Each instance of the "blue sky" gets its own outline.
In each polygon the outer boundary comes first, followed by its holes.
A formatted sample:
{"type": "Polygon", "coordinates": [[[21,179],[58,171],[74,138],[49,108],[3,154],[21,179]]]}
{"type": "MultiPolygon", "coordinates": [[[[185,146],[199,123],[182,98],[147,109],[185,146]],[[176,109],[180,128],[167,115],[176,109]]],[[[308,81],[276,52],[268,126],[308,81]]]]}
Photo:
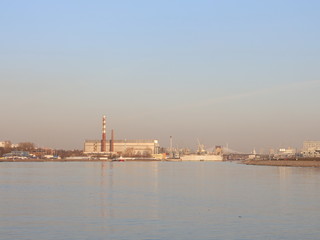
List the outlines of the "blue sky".
{"type": "Polygon", "coordinates": [[[106,114],[108,118],[108,128],[114,128],[117,138],[135,139],[158,138],[162,146],[168,146],[170,134],[174,137],[175,144],[180,147],[195,147],[198,138],[207,146],[228,144],[231,148],[245,152],[253,150],[292,146],[300,148],[304,139],[320,140],[318,125],[320,118],[318,107],[320,100],[320,19],[319,15],[320,5],[318,1],[99,1],[4,1],[0,1],[0,73],[2,112],[0,120],[0,140],[10,140],[14,142],[31,141],[40,146],[71,149],[76,148],[81,149],[85,139],[100,139],[101,115],[106,114]]]}

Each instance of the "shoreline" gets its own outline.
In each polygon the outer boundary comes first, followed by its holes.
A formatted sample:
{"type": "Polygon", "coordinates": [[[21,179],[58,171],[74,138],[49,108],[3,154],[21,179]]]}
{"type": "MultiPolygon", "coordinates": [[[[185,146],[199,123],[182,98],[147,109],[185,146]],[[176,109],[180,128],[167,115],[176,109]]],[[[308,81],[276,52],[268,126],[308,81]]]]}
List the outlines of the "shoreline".
{"type": "Polygon", "coordinates": [[[276,166],[295,167],[320,167],[320,159],[318,160],[245,160],[240,163],[242,163],[248,165],[268,166],[276,166]]]}
{"type": "MultiPolygon", "coordinates": [[[[283,159],[279,160],[243,160],[239,162],[242,164],[248,165],[265,166],[273,166],[296,167],[320,167],[320,159],[316,159],[294,160],[283,159]]],[[[28,163],[35,162],[132,162],[136,161],[145,162],[164,161],[168,161],[169,160],[149,159],[120,160],[104,159],[84,159],[80,158],[78,159],[0,159],[0,163],[3,162],[30,162],[28,163]]]]}
{"type": "Polygon", "coordinates": [[[84,159],[78,158],[80,159],[0,159],[0,163],[3,162],[122,162],[127,161],[125,162],[136,161],[142,161],[146,162],[155,161],[162,161],[158,159],[139,159],[121,160],[103,159],[84,159]]]}

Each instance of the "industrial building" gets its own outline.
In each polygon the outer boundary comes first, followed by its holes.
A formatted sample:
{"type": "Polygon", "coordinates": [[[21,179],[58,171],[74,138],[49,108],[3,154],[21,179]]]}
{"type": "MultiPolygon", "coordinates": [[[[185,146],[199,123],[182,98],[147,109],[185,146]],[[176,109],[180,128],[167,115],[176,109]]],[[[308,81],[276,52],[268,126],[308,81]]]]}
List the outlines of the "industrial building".
{"type": "Polygon", "coordinates": [[[112,129],[111,135],[111,139],[109,140],[106,139],[106,118],[107,117],[103,116],[102,123],[102,140],[86,140],[84,144],[84,154],[115,154],[131,156],[149,156],[153,154],[159,154],[159,145],[158,140],[114,140],[114,132],[112,129]]]}
{"type": "MultiPolygon", "coordinates": [[[[113,143],[113,151],[110,150],[106,151],[101,151],[101,141],[97,140],[86,140],[84,146],[84,153],[88,154],[89,153],[97,153],[112,152],[120,154],[125,154],[130,156],[137,155],[145,156],[153,154],[158,154],[159,149],[159,145],[157,140],[114,140],[113,143]]],[[[106,149],[111,149],[111,141],[107,141],[105,145],[106,149]]]]}
{"type": "Polygon", "coordinates": [[[320,155],[320,141],[304,141],[303,146],[303,150],[302,152],[304,156],[309,157],[319,157],[320,155]]]}

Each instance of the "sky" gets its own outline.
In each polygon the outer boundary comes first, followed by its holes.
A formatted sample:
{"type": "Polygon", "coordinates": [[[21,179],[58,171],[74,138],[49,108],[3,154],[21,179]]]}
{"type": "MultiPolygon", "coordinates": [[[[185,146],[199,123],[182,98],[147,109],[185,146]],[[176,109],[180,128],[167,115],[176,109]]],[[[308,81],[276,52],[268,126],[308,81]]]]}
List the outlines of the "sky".
{"type": "Polygon", "coordinates": [[[15,143],[27,141],[33,142],[39,147],[71,149],[83,149],[84,140],[101,139],[102,116],[107,115],[107,138],[113,128],[117,139],[158,139],[161,146],[167,147],[171,135],[175,147],[197,148],[197,139],[208,148],[217,145],[227,146],[239,152],[266,151],[271,148],[288,147],[301,148],[304,140],[320,140],[319,124],[320,120],[320,5],[320,1],[276,0],[261,1],[249,0],[228,0],[224,1],[204,0],[163,0],[159,1],[135,0],[104,1],[64,0],[47,1],[1,0],[0,5],[0,84],[1,94],[0,141],[9,140],[15,143]]]}

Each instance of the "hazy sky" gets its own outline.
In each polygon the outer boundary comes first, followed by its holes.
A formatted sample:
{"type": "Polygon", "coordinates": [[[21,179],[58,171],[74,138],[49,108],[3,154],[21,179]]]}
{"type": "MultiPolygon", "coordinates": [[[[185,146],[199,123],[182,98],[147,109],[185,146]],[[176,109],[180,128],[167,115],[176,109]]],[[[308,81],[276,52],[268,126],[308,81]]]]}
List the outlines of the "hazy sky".
{"type": "Polygon", "coordinates": [[[15,143],[26,141],[34,142],[37,146],[70,149],[83,149],[84,139],[100,139],[102,115],[107,115],[107,130],[114,128],[116,139],[159,139],[161,146],[169,146],[169,135],[173,136],[175,147],[195,147],[198,139],[208,147],[229,144],[230,148],[243,152],[280,147],[301,147],[304,140],[320,140],[319,124],[320,120],[320,1],[270,0],[263,1],[165,0],[157,1],[143,0],[95,1],[67,0],[44,1],[27,0],[1,0],[0,5],[0,79],[1,95],[0,140],[10,140],[15,143]]]}

